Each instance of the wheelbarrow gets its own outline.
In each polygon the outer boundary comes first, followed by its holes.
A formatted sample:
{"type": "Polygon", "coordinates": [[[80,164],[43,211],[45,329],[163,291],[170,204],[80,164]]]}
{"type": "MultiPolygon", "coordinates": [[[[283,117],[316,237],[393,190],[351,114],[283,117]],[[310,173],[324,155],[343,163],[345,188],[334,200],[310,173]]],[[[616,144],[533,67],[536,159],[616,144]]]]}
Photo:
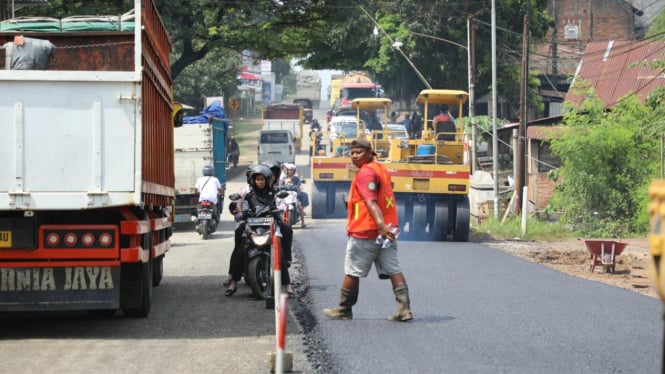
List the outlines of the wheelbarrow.
{"type": "Polygon", "coordinates": [[[590,272],[594,272],[595,266],[602,266],[605,273],[615,273],[616,257],[621,254],[627,245],[627,243],[610,240],[580,239],[583,243],[590,254],[590,272]]]}

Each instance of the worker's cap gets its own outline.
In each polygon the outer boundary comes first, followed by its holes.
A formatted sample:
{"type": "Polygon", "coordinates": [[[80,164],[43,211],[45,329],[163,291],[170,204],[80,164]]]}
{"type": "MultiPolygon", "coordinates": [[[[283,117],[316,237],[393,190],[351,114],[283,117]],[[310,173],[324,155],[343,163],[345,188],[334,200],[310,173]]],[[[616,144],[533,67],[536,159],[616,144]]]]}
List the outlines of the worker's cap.
{"type": "Polygon", "coordinates": [[[350,148],[364,148],[370,151],[375,154],[376,154],[372,149],[372,148],[371,144],[369,140],[364,138],[360,138],[362,139],[357,139],[352,141],[350,145],[350,148]]]}

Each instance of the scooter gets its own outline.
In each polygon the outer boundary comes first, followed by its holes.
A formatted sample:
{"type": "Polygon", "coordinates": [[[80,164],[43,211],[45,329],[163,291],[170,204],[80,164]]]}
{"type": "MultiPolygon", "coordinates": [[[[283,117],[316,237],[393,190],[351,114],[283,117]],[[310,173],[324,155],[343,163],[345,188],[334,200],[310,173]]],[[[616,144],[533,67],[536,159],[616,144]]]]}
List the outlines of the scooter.
{"type": "Polygon", "coordinates": [[[247,284],[256,298],[260,300],[266,300],[266,308],[271,309],[274,305],[274,278],[272,248],[276,240],[281,240],[282,235],[280,231],[279,226],[275,224],[276,215],[282,212],[269,206],[265,206],[255,212],[247,211],[243,212],[246,222],[243,237],[243,246],[244,250],[246,267],[244,271],[244,276],[247,284]]]}
{"type": "Polygon", "coordinates": [[[282,187],[282,190],[278,192],[275,198],[276,205],[283,213],[283,220],[288,226],[292,227],[301,221],[299,211],[297,207],[298,201],[298,191],[294,188],[286,187],[282,187]]]}
{"type": "Polygon", "coordinates": [[[202,235],[202,240],[207,240],[210,234],[215,232],[218,225],[218,217],[216,212],[216,208],[215,204],[207,200],[204,200],[198,203],[196,222],[196,230],[198,234],[202,235]]]}

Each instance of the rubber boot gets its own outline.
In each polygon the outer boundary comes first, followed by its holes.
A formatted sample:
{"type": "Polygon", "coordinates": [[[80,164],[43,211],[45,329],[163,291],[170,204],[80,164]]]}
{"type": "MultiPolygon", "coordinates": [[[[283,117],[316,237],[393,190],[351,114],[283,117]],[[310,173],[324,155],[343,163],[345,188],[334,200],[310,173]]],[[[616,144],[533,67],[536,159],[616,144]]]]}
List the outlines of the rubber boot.
{"type": "Polygon", "coordinates": [[[339,306],[334,308],[324,309],[323,314],[327,317],[331,319],[339,319],[348,320],[353,318],[352,307],[357,301],[358,296],[358,292],[354,292],[345,288],[341,288],[341,293],[339,306]]]}
{"type": "Polygon", "coordinates": [[[410,307],[410,301],[409,297],[408,288],[405,284],[401,284],[397,286],[393,290],[397,304],[397,313],[387,318],[391,321],[399,321],[404,322],[409,321],[413,319],[412,313],[410,307]]]}

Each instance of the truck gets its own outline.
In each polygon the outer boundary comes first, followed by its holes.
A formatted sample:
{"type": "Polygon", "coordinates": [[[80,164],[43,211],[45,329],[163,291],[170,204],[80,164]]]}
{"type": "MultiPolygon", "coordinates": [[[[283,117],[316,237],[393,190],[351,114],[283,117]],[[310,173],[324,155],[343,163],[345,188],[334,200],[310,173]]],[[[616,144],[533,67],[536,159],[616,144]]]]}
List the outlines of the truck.
{"type": "Polygon", "coordinates": [[[310,70],[300,70],[296,76],[296,97],[301,98],[310,99],[314,108],[318,108],[321,100],[321,77],[316,71],[310,70]]]}
{"type": "Polygon", "coordinates": [[[169,217],[174,195],[173,117],[172,86],[169,57],[171,42],[152,1],[135,0],[133,10],[122,15],[55,20],[21,19],[4,21],[0,33],[0,61],[6,62],[0,73],[0,134],[0,157],[3,166],[0,170],[0,312],[87,310],[93,314],[110,315],[119,310],[127,317],[146,317],[151,309],[153,287],[159,285],[163,276],[163,261],[170,248],[171,224],[169,217]]]}
{"type": "Polygon", "coordinates": [[[367,129],[365,121],[361,117],[361,112],[368,110],[376,111],[382,109],[385,116],[393,102],[388,98],[368,98],[366,99],[356,99],[352,102],[352,106],[356,111],[356,116],[339,116],[332,119],[328,138],[330,145],[329,151],[323,154],[319,152],[311,154],[311,165],[312,193],[311,206],[312,218],[317,219],[342,218],[347,216],[346,202],[351,182],[358,170],[353,163],[349,151],[349,147],[352,141],[359,138],[367,138],[372,135],[367,129]]]}
{"type": "Polygon", "coordinates": [[[340,95],[340,91],[342,80],[344,76],[342,75],[331,75],[330,94],[330,108],[336,108],[340,106],[338,102],[340,95]]]}
{"type": "Polygon", "coordinates": [[[203,110],[199,116],[183,116],[183,126],[175,130],[174,149],[175,199],[173,222],[177,224],[182,224],[190,222],[195,222],[197,214],[198,196],[195,187],[196,180],[202,176],[202,170],[205,165],[214,165],[214,176],[220,180],[223,188],[223,193],[218,203],[218,209],[222,208],[226,184],[226,148],[229,124],[221,104],[214,102],[203,110]]]}
{"type": "Polygon", "coordinates": [[[340,82],[339,93],[340,102],[339,107],[349,106],[352,100],[359,98],[366,98],[377,97],[377,86],[371,79],[367,73],[362,71],[352,71],[343,77],[340,82]]]}
{"type": "Polygon", "coordinates": [[[262,114],[263,126],[262,130],[288,130],[292,133],[294,141],[296,153],[300,152],[302,146],[302,142],[304,119],[304,111],[303,106],[291,104],[273,104],[263,108],[262,114]]]}
{"type": "MultiPolygon", "coordinates": [[[[471,169],[468,154],[468,137],[460,126],[449,129],[444,127],[434,128],[431,120],[424,123],[421,139],[405,139],[391,129],[372,130],[370,139],[373,149],[377,154],[376,159],[388,169],[392,179],[401,232],[400,239],[416,241],[468,241],[470,226],[469,190],[471,169]]],[[[312,218],[344,218],[347,213],[344,201],[357,168],[345,157],[312,157],[312,218]]],[[[469,94],[460,90],[430,89],[421,91],[415,102],[424,108],[424,118],[429,118],[431,113],[443,104],[458,108],[458,113],[463,113],[463,106],[469,94]]],[[[353,99],[351,104],[358,112],[377,108],[382,99],[377,98],[353,99]]],[[[388,112],[389,106],[384,105],[384,113],[388,112]]]]}

